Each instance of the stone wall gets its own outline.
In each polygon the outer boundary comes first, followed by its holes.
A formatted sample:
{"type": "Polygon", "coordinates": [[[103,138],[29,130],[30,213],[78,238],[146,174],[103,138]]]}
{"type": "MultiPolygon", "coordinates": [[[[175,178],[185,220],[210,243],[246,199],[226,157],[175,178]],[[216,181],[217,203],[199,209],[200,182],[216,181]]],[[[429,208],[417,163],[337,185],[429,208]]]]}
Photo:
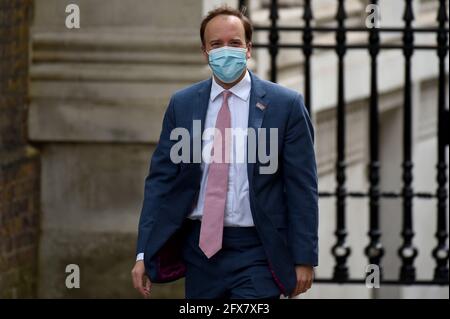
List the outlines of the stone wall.
{"type": "Polygon", "coordinates": [[[0,5],[0,298],[27,298],[36,296],[37,274],[37,254],[39,230],[39,154],[27,144],[28,76],[28,47],[31,0],[5,1],[1,0],[0,5]]]}

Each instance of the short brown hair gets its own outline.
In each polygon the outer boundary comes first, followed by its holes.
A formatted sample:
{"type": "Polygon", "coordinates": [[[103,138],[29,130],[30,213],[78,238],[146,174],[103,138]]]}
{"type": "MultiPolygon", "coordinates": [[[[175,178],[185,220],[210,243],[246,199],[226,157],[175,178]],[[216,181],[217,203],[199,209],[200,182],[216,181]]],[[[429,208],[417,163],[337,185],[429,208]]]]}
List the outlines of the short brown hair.
{"type": "Polygon", "coordinates": [[[222,15],[236,16],[240,19],[244,27],[245,33],[246,43],[250,43],[252,39],[253,27],[248,17],[247,17],[240,11],[226,5],[223,5],[213,10],[209,11],[206,17],[202,20],[200,28],[200,36],[203,47],[205,44],[204,39],[204,35],[207,24],[214,18],[217,16],[222,15]]]}

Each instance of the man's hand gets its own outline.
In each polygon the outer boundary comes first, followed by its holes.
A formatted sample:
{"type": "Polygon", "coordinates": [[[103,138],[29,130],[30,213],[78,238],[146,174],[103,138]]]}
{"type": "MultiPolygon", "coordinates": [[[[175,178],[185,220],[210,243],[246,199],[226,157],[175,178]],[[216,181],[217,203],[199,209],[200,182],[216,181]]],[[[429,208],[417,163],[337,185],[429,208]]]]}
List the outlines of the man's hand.
{"type": "Polygon", "coordinates": [[[296,287],[290,297],[292,298],[293,297],[305,292],[309,289],[311,288],[312,283],[314,276],[314,270],[312,266],[304,265],[298,265],[295,267],[297,279],[297,283],[296,287]]]}
{"type": "Polygon", "coordinates": [[[144,263],[142,260],[138,260],[140,261],[137,261],[134,267],[131,272],[134,288],[138,290],[143,296],[145,298],[149,298],[150,296],[151,282],[149,278],[145,275],[145,268],[144,263]]]}

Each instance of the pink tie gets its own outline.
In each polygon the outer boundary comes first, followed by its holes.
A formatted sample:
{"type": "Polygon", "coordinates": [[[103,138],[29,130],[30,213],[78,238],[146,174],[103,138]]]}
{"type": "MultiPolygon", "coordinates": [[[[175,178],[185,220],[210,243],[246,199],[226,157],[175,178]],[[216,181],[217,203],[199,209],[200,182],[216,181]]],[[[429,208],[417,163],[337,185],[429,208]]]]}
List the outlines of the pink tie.
{"type": "Polygon", "coordinates": [[[225,137],[226,132],[229,136],[229,130],[225,131],[225,128],[231,128],[231,114],[228,105],[228,97],[232,94],[228,91],[223,91],[223,101],[216,120],[216,133],[214,139],[212,151],[222,148],[221,157],[217,157],[215,153],[212,162],[210,162],[206,188],[204,205],[200,233],[199,246],[208,258],[210,258],[221,249],[223,232],[225,206],[228,186],[229,158],[229,148],[230,136],[225,137]],[[219,130],[222,138],[217,136],[219,130]]]}

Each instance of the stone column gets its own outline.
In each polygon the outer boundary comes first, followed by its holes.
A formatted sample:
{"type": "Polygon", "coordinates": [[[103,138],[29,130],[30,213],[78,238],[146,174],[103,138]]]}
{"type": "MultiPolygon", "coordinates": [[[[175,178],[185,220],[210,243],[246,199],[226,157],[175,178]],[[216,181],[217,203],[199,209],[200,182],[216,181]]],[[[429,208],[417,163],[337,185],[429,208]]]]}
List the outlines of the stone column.
{"type": "MultiPolygon", "coordinates": [[[[159,137],[163,115],[172,92],[208,77],[209,71],[201,55],[198,31],[204,4],[201,0],[174,1],[70,0],[41,0],[36,2],[32,41],[30,128],[30,137],[42,149],[42,232],[40,258],[39,297],[138,297],[131,284],[130,272],[134,263],[137,225],[143,197],[144,179],[148,171],[150,156],[159,137]],[[77,264],[80,268],[80,289],[67,289],[65,285],[65,269],[68,264],[77,264]],[[78,4],[80,11],[80,29],[65,28],[65,8],[70,3],[78,4]]],[[[154,297],[184,297],[182,285],[177,283],[154,289],[154,297]]]]}

